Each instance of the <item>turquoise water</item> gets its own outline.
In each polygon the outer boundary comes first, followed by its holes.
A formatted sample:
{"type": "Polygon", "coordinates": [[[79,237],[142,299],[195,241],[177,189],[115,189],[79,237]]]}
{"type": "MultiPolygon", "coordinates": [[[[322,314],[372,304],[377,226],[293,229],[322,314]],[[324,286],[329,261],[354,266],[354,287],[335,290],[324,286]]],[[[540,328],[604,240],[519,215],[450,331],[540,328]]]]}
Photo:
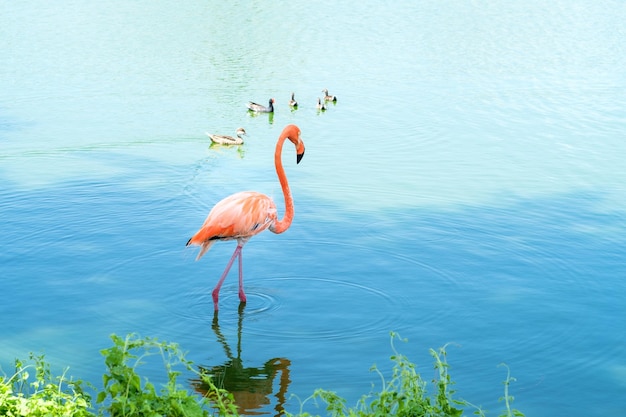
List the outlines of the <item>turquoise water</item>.
{"type": "Polygon", "coordinates": [[[625,168],[626,95],[625,6],[620,2],[417,2],[351,5],[346,3],[189,2],[173,5],[148,2],[86,4],[68,1],[0,4],[0,270],[4,296],[0,308],[0,363],[6,372],[15,357],[39,351],[60,368],[70,365],[70,374],[99,383],[104,366],[98,351],[110,345],[109,334],[132,332],[178,342],[197,365],[240,377],[233,389],[246,410],[274,414],[283,407],[292,412],[318,387],[335,390],[352,404],[380,382],[371,365],[390,371],[389,331],[397,331],[410,342],[398,346],[430,380],[433,366],[427,350],[448,344],[448,359],[458,395],[496,415],[502,410],[503,361],[512,369],[514,406],[530,416],[598,416],[626,414],[626,342],[623,329],[626,316],[626,172],[625,168]],[[236,191],[252,189],[272,195],[283,207],[272,161],[275,139],[289,122],[300,126],[307,151],[299,166],[286,148],[284,161],[297,208],[293,225],[284,235],[260,234],[243,250],[248,305],[238,312],[236,275],[232,272],[222,290],[219,318],[214,317],[210,293],[235,246],[232,242],[217,244],[197,263],[197,249],[184,247],[215,202],[236,191]],[[210,147],[205,132],[232,134],[239,125],[247,130],[246,144],[238,148],[210,147]],[[252,117],[245,110],[247,100],[265,103],[271,96],[277,100],[276,114],[252,117]],[[324,114],[314,109],[324,87],[339,98],[324,114]],[[301,105],[293,112],[286,106],[292,91],[301,105]]]}

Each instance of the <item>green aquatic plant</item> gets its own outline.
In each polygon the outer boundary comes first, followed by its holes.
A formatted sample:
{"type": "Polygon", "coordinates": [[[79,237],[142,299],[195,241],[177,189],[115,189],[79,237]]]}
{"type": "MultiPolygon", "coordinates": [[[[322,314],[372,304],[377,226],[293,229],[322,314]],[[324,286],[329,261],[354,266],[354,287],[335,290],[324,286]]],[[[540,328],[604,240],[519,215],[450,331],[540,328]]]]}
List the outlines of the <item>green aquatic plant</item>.
{"type": "Polygon", "coordinates": [[[112,334],[113,346],[101,351],[108,371],[103,376],[103,389],[97,393],[96,402],[98,408],[96,413],[90,395],[85,388],[95,389],[94,385],[66,378],[67,368],[61,376],[54,377],[43,356],[30,355],[30,365],[16,359],[14,374],[0,377],[0,416],[64,417],[68,416],[85,417],[107,416],[118,417],[151,416],[194,417],[214,415],[227,416],[237,416],[237,410],[231,395],[224,390],[217,388],[208,377],[198,374],[176,344],[159,341],[153,338],[140,338],[134,334],[123,338],[112,334]],[[159,390],[146,378],[140,377],[139,368],[152,356],[161,358],[165,372],[165,382],[159,390]],[[201,397],[188,391],[178,383],[178,377],[185,371],[196,373],[207,388],[208,397],[201,397]]]}
{"type": "Polygon", "coordinates": [[[515,409],[511,409],[511,404],[515,398],[509,394],[509,387],[511,382],[515,381],[515,378],[510,376],[510,368],[505,364],[503,363],[498,366],[504,366],[507,370],[507,378],[503,383],[505,387],[504,390],[504,396],[499,399],[505,402],[506,410],[506,414],[502,414],[498,417],[524,417],[524,414],[520,411],[515,409]]]}
{"type": "Polygon", "coordinates": [[[104,357],[108,372],[103,375],[104,390],[97,395],[97,403],[105,404],[100,413],[112,416],[138,417],[147,416],[191,416],[208,416],[210,407],[214,407],[220,415],[236,415],[236,408],[229,393],[216,387],[207,377],[194,370],[192,362],[187,360],[177,344],[173,343],[161,342],[153,338],[140,338],[135,335],[128,336],[124,339],[112,334],[113,347],[100,351],[104,357]],[[161,359],[166,372],[166,382],[158,391],[153,383],[140,377],[138,369],[150,355],[158,355],[161,359]],[[181,370],[196,373],[209,388],[212,404],[206,398],[190,393],[178,383],[181,370]]]}
{"type": "MultiPolygon", "coordinates": [[[[320,400],[326,404],[325,408],[328,414],[333,417],[374,417],[391,415],[405,417],[458,417],[463,415],[466,409],[471,409],[474,415],[485,416],[485,411],[465,400],[454,398],[453,382],[449,373],[449,366],[446,359],[446,349],[447,345],[437,350],[430,349],[430,354],[435,359],[434,366],[437,376],[431,381],[433,386],[430,391],[428,382],[424,380],[416,370],[415,365],[404,355],[398,352],[394,344],[395,339],[405,341],[397,333],[391,332],[391,345],[393,352],[391,358],[393,365],[391,378],[386,380],[379,369],[375,365],[370,369],[381,377],[381,390],[362,396],[355,407],[347,408],[345,400],[334,392],[320,389],[316,390],[312,395],[301,403],[299,414],[289,416],[312,417],[310,413],[303,411],[305,403],[320,400]]],[[[501,414],[500,417],[524,417],[522,413],[517,410],[510,410],[510,402],[513,398],[508,394],[508,385],[513,379],[507,374],[504,399],[507,409],[506,414],[501,414]]]]}
{"type": "Polygon", "coordinates": [[[61,376],[52,376],[50,366],[45,360],[44,354],[37,356],[31,353],[29,358],[32,363],[26,364],[20,360],[15,360],[15,372],[9,376],[0,376],[0,416],[75,416],[80,417],[95,416],[89,411],[90,403],[90,395],[83,390],[86,384],[79,380],[66,379],[67,368],[61,376]],[[34,370],[34,376],[30,375],[34,370]]]}
{"type": "MultiPolygon", "coordinates": [[[[176,344],[130,334],[124,338],[112,334],[113,346],[101,351],[108,371],[103,376],[103,389],[97,393],[95,406],[87,389],[96,390],[92,384],[66,377],[67,369],[59,376],[53,376],[50,367],[43,356],[30,355],[30,365],[17,359],[14,374],[0,376],[0,415],[14,417],[20,416],[51,417],[71,416],[82,417],[110,416],[115,417],[154,416],[239,416],[233,396],[228,391],[216,387],[208,376],[198,372],[176,344]],[[138,371],[151,359],[161,360],[165,371],[160,389],[138,371]],[[204,397],[197,395],[179,384],[178,379],[184,373],[190,373],[203,382],[204,397]]],[[[456,399],[446,357],[446,346],[429,352],[434,359],[435,377],[429,382],[421,377],[413,363],[396,349],[394,340],[403,340],[395,333],[391,333],[392,361],[393,365],[391,377],[387,379],[375,365],[370,369],[381,378],[381,388],[363,396],[352,409],[346,406],[346,400],[334,392],[318,389],[301,404],[299,414],[284,413],[290,416],[311,417],[303,408],[308,401],[325,403],[326,415],[334,417],[373,417],[394,415],[404,417],[460,417],[469,409],[474,415],[485,416],[483,410],[462,399],[456,399]]],[[[521,412],[510,407],[514,397],[508,392],[511,382],[515,381],[507,368],[503,400],[506,410],[498,417],[524,417],[521,412]]]]}

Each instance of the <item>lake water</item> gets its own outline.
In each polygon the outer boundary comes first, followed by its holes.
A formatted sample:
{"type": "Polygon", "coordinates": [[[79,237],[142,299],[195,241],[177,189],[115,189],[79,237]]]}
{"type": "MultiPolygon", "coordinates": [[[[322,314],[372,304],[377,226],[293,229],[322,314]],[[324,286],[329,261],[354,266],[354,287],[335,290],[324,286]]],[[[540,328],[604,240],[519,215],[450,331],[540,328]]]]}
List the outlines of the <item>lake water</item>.
{"type": "Polygon", "coordinates": [[[15,358],[40,351],[59,369],[70,365],[69,375],[99,383],[105,367],[98,351],[110,345],[109,334],[136,333],[179,343],[196,365],[238,380],[230,386],[248,412],[299,411],[299,402],[319,387],[335,391],[353,405],[361,395],[380,388],[379,376],[368,370],[373,363],[389,375],[390,330],[410,340],[396,346],[414,362],[426,381],[434,375],[428,349],[448,344],[448,359],[458,395],[496,415],[503,410],[504,361],[511,369],[513,406],[530,416],[626,416],[626,139],[626,5],[619,1],[530,1],[522,2],[469,1],[379,2],[280,2],[4,2],[0,4],[0,266],[3,296],[0,305],[0,363],[6,373],[15,358]],[[282,236],[266,232],[252,239],[243,251],[248,304],[238,311],[236,269],[222,288],[219,317],[214,317],[210,294],[236,244],[219,242],[197,263],[197,248],[184,247],[215,202],[236,191],[253,189],[275,196],[280,211],[284,205],[273,165],[274,144],[283,127],[291,122],[300,126],[307,153],[297,166],[290,144],[283,157],[295,201],[295,220],[282,236]],[[246,144],[238,148],[210,147],[205,131],[232,135],[239,125],[247,130],[246,144]],[[244,106],[248,100],[264,103],[275,97],[276,114],[251,116],[244,106]],[[339,99],[320,114],[314,106],[324,87],[339,99]],[[294,112],[286,105],[293,91],[301,105],[294,112]]]}

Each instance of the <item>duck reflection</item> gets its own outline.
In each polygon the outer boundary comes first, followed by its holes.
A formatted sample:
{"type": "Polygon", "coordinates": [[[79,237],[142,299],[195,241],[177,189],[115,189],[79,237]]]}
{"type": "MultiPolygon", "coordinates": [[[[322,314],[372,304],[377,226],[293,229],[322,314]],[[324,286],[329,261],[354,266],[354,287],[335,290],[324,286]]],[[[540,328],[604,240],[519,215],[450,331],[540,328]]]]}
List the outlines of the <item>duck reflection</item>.
{"type": "Polygon", "coordinates": [[[264,113],[263,113],[248,111],[248,114],[249,116],[254,118],[259,117],[263,117],[267,116],[268,122],[270,125],[274,123],[274,112],[264,113]]]}
{"type": "MultiPolygon", "coordinates": [[[[275,377],[280,373],[278,381],[278,390],[274,395],[276,399],[275,416],[283,415],[286,396],[290,380],[289,371],[290,361],[285,358],[273,358],[266,361],[261,367],[245,367],[241,355],[242,324],[244,315],[245,303],[240,303],[238,313],[238,323],[236,356],[220,330],[218,319],[218,311],[214,312],[212,328],[218,340],[223,347],[228,360],[224,364],[212,366],[199,366],[200,372],[210,376],[215,385],[228,391],[233,395],[240,414],[245,415],[258,415],[270,413],[260,410],[265,406],[269,405],[272,401],[269,397],[273,394],[275,377]]],[[[193,387],[202,394],[206,395],[209,388],[201,379],[192,380],[193,387]]]]}
{"type": "Polygon", "coordinates": [[[238,157],[242,159],[244,158],[245,154],[245,144],[244,146],[240,146],[224,145],[212,142],[211,142],[208,148],[212,150],[221,151],[231,151],[230,148],[236,148],[235,151],[236,152],[238,157]]]}

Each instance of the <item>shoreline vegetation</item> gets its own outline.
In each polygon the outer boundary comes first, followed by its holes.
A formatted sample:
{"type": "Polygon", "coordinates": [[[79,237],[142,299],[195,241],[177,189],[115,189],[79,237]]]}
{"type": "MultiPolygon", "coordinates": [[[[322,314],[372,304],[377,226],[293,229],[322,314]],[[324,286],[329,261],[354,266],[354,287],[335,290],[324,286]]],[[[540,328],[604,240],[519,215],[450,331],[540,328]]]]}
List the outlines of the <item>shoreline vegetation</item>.
{"type": "MultiPolygon", "coordinates": [[[[30,354],[28,361],[16,360],[14,373],[8,375],[0,369],[0,416],[73,416],[84,417],[105,416],[124,417],[147,416],[240,416],[233,395],[220,387],[207,375],[197,370],[192,362],[187,359],[177,344],[131,334],[124,338],[112,334],[113,347],[101,350],[107,370],[103,377],[103,389],[98,391],[93,383],[66,377],[68,369],[58,376],[53,375],[43,355],[30,354]],[[160,388],[139,373],[142,364],[152,355],[162,359],[166,377],[160,388]],[[192,372],[208,388],[204,396],[189,390],[177,381],[180,376],[192,372]]],[[[406,356],[397,351],[394,340],[407,341],[391,331],[392,374],[388,379],[374,366],[370,369],[379,375],[381,380],[380,391],[363,395],[354,408],[347,407],[346,400],[334,392],[318,389],[306,400],[299,400],[300,410],[295,414],[285,411],[283,415],[297,417],[313,417],[311,413],[303,411],[306,404],[313,401],[323,413],[314,415],[362,417],[395,415],[439,417],[472,415],[487,416],[487,412],[465,400],[454,398],[455,393],[446,358],[446,346],[429,352],[434,360],[435,378],[430,382],[423,379],[406,356]]],[[[507,370],[503,395],[500,400],[504,408],[497,417],[523,417],[524,413],[512,408],[513,397],[508,390],[514,380],[505,364],[507,370]]]]}

